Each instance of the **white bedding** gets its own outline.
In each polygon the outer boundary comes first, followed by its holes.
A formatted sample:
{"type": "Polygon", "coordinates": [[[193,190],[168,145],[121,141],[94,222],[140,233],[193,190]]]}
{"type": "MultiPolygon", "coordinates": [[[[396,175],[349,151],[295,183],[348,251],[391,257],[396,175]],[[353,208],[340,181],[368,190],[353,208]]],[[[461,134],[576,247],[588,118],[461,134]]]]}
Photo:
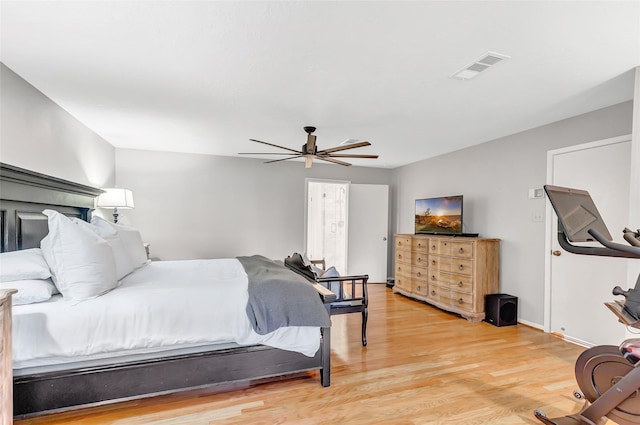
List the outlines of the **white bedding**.
{"type": "Polygon", "coordinates": [[[320,329],[313,327],[286,327],[266,335],[259,335],[253,331],[245,311],[248,298],[248,285],[247,276],[241,264],[235,259],[217,259],[152,262],[124,278],[117,288],[97,298],[75,303],[64,300],[58,295],[45,302],[13,307],[13,353],[14,369],[74,362],[81,360],[108,358],[124,355],[159,352],[184,347],[193,347],[232,342],[242,345],[263,344],[312,356],[318,351],[320,339],[320,329]]]}

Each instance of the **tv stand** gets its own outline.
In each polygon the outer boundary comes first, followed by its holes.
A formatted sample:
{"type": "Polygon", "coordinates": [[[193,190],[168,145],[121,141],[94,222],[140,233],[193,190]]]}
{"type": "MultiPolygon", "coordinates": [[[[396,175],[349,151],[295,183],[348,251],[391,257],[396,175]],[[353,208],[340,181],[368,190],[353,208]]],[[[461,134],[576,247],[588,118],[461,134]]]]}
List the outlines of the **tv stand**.
{"type": "Polygon", "coordinates": [[[421,233],[416,233],[416,235],[425,235],[436,236],[457,237],[472,237],[476,238],[480,235],[477,233],[456,233],[436,232],[419,232],[421,233]]]}
{"type": "Polygon", "coordinates": [[[460,315],[472,322],[481,322],[485,317],[485,295],[499,293],[499,239],[492,239],[472,237],[467,233],[464,238],[457,237],[463,235],[395,234],[395,267],[393,292],[398,293],[460,315]]]}

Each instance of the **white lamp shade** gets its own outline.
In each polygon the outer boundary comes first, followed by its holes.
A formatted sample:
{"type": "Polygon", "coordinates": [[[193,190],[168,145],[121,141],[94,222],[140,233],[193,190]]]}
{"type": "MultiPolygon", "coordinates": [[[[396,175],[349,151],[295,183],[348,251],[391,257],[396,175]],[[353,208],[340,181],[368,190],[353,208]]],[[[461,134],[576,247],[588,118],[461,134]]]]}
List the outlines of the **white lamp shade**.
{"type": "Polygon", "coordinates": [[[96,206],[102,208],[121,208],[123,209],[134,208],[134,204],[132,191],[124,188],[102,188],[106,192],[100,195],[99,195],[96,202],[96,206]]]}

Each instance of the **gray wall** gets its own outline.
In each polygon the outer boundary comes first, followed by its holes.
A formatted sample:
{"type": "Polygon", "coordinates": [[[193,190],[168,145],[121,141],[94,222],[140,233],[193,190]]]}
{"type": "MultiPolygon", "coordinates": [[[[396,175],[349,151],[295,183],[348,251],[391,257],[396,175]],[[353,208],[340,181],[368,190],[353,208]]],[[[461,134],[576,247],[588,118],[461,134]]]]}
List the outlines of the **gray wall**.
{"type": "Polygon", "coordinates": [[[543,322],[545,253],[545,222],[533,222],[533,213],[545,213],[545,199],[528,199],[528,189],[541,188],[546,182],[546,155],[549,150],[632,133],[632,101],[617,105],[448,154],[422,161],[394,170],[393,184],[396,188],[394,202],[395,220],[397,232],[413,233],[414,199],[424,197],[463,194],[465,231],[479,233],[482,237],[501,238],[501,291],[519,297],[519,317],[526,322],[542,326],[543,322]]]}
{"type": "Polygon", "coordinates": [[[545,212],[544,200],[527,200],[528,188],[541,188],[546,178],[546,154],[548,150],[631,133],[632,119],[632,101],[393,170],[315,165],[308,171],[299,163],[264,165],[261,160],[119,149],[113,147],[1,63],[0,161],[80,183],[101,187],[117,184],[134,190],[136,210],[121,211],[123,220],[139,228],[151,246],[152,255],[166,259],[222,257],[258,253],[274,258],[281,258],[296,250],[303,250],[305,177],[351,181],[355,183],[390,184],[392,220],[391,232],[412,232],[415,198],[462,193],[465,197],[465,230],[502,239],[501,290],[519,297],[520,317],[531,324],[543,324],[544,268],[544,222],[532,222],[532,213],[545,212]]]}
{"type": "Polygon", "coordinates": [[[273,258],[282,259],[295,251],[304,253],[305,178],[345,180],[355,183],[390,184],[391,170],[362,167],[346,167],[314,163],[312,169],[305,169],[302,162],[287,161],[275,164],[263,164],[263,160],[203,155],[116,149],[116,173],[118,186],[130,189],[134,192],[135,209],[120,211],[122,220],[140,229],[146,241],[150,243],[152,256],[165,259],[211,258],[258,254],[273,258]]]}
{"type": "Polygon", "coordinates": [[[99,187],[112,186],[115,180],[115,150],[113,146],[89,129],[42,93],[0,62],[0,161],[9,164],[83,184],[99,187]]]}

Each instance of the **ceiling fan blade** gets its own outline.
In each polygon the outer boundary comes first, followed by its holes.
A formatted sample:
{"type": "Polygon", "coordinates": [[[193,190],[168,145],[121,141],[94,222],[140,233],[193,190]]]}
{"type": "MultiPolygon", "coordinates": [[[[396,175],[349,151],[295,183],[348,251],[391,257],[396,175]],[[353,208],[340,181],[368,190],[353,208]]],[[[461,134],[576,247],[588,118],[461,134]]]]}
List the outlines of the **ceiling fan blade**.
{"type": "Polygon", "coordinates": [[[328,154],[327,157],[338,158],[336,157],[343,158],[359,158],[376,159],[380,156],[376,155],[370,155],[350,154],[328,154]]]}
{"type": "Polygon", "coordinates": [[[277,145],[270,143],[254,139],[248,139],[251,141],[267,145],[279,148],[284,149],[288,151],[297,153],[298,154],[302,153],[302,152],[292,149],[282,146],[277,145]]]}
{"type": "Polygon", "coordinates": [[[316,150],[316,136],[311,134],[308,134],[308,140],[307,140],[305,152],[312,155],[315,154],[316,150]]]}
{"type": "Polygon", "coordinates": [[[250,153],[246,152],[237,153],[240,155],[291,155],[291,153],[287,152],[256,152],[250,153]]]}
{"type": "Polygon", "coordinates": [[[320,151],[317,152],[317,154],[326,154],[334,152],[356,148],[367,146],[371,146],[371,143],[367,141],[363,141],[363,142],[354,143],[354,144],[345,145],[327,149],[320,151]]]}
{"type": "Polygon", "coordinates": [[[326,156],[321,156],[315,155],[315,158],[325,161],[341,165],[346,166],[350,166],[351,164],[346,162],[337,160],[326,156]]]}
{"type": "Polygon", "coordinates": [[[301,154],[299,155],[292,156],[285,158],[279,159],[267,161],[264,162],[265,164],[270,163],[278,162],[287,160],[292,159],[298,158],[303,156],[305,156],[301,154]]]}

